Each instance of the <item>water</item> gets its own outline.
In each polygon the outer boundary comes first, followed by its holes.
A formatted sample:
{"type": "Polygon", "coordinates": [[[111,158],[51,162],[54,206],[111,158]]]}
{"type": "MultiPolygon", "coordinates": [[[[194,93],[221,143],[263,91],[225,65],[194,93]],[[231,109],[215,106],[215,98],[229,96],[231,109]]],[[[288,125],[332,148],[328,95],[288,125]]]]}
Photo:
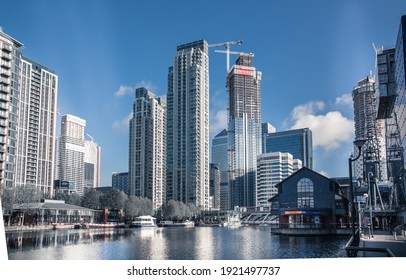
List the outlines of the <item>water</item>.
{"type": "Polygon", "coordinates": [[[317,258],[336,258],[345,256],[344,248],[349,237],[294,237],[271,235],[268,227],[253,227],[223,228],[200,227],[188,228],[104,229],[70,229],[50,231],[16,232],[6,234],[9,260],[164,260],[235,260],[317,258]]]}

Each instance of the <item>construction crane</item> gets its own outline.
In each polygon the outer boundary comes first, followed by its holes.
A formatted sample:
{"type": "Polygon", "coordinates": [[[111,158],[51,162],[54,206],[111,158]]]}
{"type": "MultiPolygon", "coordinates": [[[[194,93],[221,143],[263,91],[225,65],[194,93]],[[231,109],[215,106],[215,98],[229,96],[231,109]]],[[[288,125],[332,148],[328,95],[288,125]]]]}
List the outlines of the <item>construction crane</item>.
{"type": "MultiPolygon", "coordinates": [[[[241,55],[250,56],[251,58],[255,56],[254,55],[253,53],[237,52],[233,51],[215,50],[215,52],[220,53],[226,53],[228,57],[227,58],[228,63],[227,61],[228,64],[229,62],[229,56],[230,54],[241,55]]],[[[229,65],[227,65],[227,74],[230,70],[229,65]]]]}
{"type": "Polygon", "coordinates": [[[86,137],[87,135],[91,140],[93,143],[94,139],[91,135],[90,135],[86,133],[86,137]]]}
{"type": "Polygon", "coordinates": [[[230,62],[230,46],[233,45],[238,44],[236,45],[240,45],[244,42],[241,40],[237,41],[232,41],[208,45],[208,47],[219,47],[224,46],[226,49],[227,59],[227,63],[226,65],[227,69],[226,69],[228,73],[230,66],[229,68],[230,62]]]}

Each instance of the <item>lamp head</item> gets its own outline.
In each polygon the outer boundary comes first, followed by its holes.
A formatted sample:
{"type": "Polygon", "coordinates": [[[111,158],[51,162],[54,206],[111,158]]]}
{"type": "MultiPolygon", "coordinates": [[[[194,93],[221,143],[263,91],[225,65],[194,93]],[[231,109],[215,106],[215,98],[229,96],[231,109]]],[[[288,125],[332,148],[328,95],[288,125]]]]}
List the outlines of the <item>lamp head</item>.
{"type": "Polygon", "coordinates": [[[365,139],[355,139],[357,140],[353,141],[354,145],[355,145],[359,148],[361,148],[364,144],[366,141],[365,139]]]}

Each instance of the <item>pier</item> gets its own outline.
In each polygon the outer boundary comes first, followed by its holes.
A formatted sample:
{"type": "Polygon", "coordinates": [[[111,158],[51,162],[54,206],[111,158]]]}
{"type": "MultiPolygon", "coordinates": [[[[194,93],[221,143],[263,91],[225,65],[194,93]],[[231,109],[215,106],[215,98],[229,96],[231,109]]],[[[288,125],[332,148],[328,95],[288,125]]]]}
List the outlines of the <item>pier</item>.
{"type": "Polygon", "coordinates": [[[406,235],[395,235],[390,233],[392,232],[385,230],[376,230],[373,235],[367,234],[361,236],[358,247],[351,245],[351,239],[347,244],[345,249],[347,252],[347,256],[352,257],[406,257],[406,235]]]}

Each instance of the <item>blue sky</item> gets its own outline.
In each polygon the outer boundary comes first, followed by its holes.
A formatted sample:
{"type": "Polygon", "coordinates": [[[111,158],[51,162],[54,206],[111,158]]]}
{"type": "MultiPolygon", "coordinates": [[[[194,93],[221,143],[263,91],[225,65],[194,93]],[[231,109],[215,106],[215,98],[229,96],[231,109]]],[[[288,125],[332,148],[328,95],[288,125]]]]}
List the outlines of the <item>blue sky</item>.
{"type": "MultiPolygon", "coordinates": [[[[372,44],[394,47],[401,16],[406,13],[406,4],[403,0],[337,1],[310,0],[306,1],[259,1],[199,1],[195,0],[151,1],[87,1],[15,0],[2,3],[0,22],[3,31],[23,43],[25,56],[54,70],[59,75],[59,88],[58,105],[61,115],[72,114],[87,120],[86,133],[90,134],[102,148],[101,185],[110,185],[112,172],[128,171],[128,118],[131,113],[135,87],[145,86],[160,96],[166,96],[168,67],[172,64],[177,45],[204,38],[211,44],[229,41],[244,40],[241,46],[232,46],[231,50],[255,53],[254,66],[262,72],[261,97],[262,122],[271,122],[279,131],[307,126],[313,130],[314,152],[314,169],[330,176],[348,176],[347,159],[352,150],[353,132],[353,112],[350,94],[354,85],[374,70],[375,54],[372,44]]],[[[211,137],[225,128],[227,98],[225,86],[226,56],[210,50],[210,115],[211,137]]],[[[237,58],[231,55],[231,62],[237,58]]]]}

